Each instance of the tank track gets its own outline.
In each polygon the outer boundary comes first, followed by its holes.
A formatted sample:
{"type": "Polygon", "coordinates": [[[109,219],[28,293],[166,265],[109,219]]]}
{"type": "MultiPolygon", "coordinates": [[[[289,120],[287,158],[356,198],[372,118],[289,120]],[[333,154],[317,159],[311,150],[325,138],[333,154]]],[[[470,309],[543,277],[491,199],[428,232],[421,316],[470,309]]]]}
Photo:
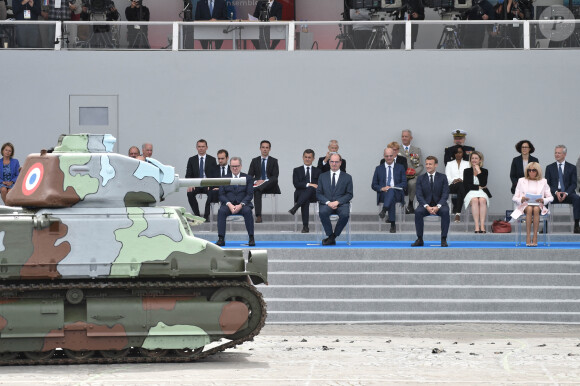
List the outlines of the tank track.
{"type": "Polygon", "coordinates": [[[0,366],[39,365],[101,364],[134,363],[176,363],[191,362],[200,360],[253,339],[260,331],[264,325],[267,315],[266,304],[261,293],[251,284],[241,281],[216,281],[110,281],[88,282],[82,281],[78,282],[64,281],[56,283],[52,282],[0,285],[0,292],[20,292],[44,290],[67,290],[71,288],[88,289],[135,289],[162,288],[173,289],[202,288],[241,287],[250,291],[259,299],[261,307],[261,318],[256,328],[247,335],[238,339],[226,342],[191,356],[170,356],[171,350],[165,356],[153,357],[139,356],[131,351],[128,355],[116,358],[92,357],[69,358],[65,356],[62,350],[48,359],[36,359],[20,358],[3,360],[0,355],[0,366]]]}

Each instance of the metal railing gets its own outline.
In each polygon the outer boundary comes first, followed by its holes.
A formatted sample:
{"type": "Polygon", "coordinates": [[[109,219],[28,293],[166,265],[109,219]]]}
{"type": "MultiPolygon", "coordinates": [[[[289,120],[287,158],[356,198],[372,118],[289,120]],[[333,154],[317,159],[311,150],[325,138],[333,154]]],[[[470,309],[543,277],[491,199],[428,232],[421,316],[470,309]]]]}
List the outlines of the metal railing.
{"type": "Polygon", "coordinates": [[[135,22],[117,21],[113,22],[41,21],[0,21],[0,49],[100,50],[140,50],[145,49],[178,51],[193,50],[215,50],[282,49],[287,51],[316,49],[321,50],[356,49],[366,50],[389,49],[419,50],[432,49],[516,49],[525,50],[551,48],[556,49],[574,49],[580,47],[580,25],[576,20],[490,21],[437,20],[411,21],[348,21],[270,22],[266,23],[241,21],[197,22],[135,22]]]}

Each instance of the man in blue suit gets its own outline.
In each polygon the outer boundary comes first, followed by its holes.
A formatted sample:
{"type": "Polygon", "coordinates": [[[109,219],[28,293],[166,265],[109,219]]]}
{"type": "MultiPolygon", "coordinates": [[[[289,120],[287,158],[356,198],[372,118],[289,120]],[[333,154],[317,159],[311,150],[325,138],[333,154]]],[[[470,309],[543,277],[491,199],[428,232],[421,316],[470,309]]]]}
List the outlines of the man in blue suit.
{"type": "Polygon", "coordinates": [[[312,149],[306,149],[303,153],[303,165],[293,169],[293,184],[295,188],[294,197],[295,204],[289,211],[290,215],[294,215],[300,207],[303,226],[301,233],[309,233],[309,206],[311,202],[316,202],[316,189],[318,185],[318,179],[321,171],[316,167],[312,166],[314,160],[315,154],[312,149]]]}
{"type": "Polygon", "coordinates": [[[218,212],[218,241],[215,243],[220,246],[225,246],[226,218],[231,215],[242,215],[244,219],[249,238],[248,246],[255,246],[254,233],[254,226],[252,209],[253,187],[253,179],[249,176],[241,172],[242,161],[240,157],[231,157],[230,164],[231,173],[227,177],[239,178],[246,177],[246,186],[231,185],[227,186],[220,186],[219,191],[219,198],[221,205],[218,212]]]}
{"type": "Polygon", "coordinates": [[[449,208],[447,202],[449,191],[449,185],[446,175],[441,173],[436,172],[438,161],[436,157],[432,156],[428,156],[425,161],[425,165],[426,173],[417,177],[416,192],[416,197],[419,204],[415,211],[415,223],[417,239],[411,246],[414,247],[423,246],[424,217],[430,215],[437,215],[441,217],[441,247],[448,247],[447,236],[450,223],[449,208]]]}
{"type": "MultiPolygon", "coordinates": [[[[228,20],[227,5],[225,0],[199,0],[196,6],[195,17],[195,21],[207,21],[228,20]]],[[[216,49],[220,49],[224,40],[200,40],[203,49],[208,49],[208,42],[212,42],[216,49]]]]}
{"type": "Polygon", "coordinates": [[[352,177],[348,174],[340,170],[342,157],[337,153],[331,155],[329,162],[330,164],[330,171],[323,173],[319,176],[318,185],[316,195],[319,205],[319,216],[327,238],[322,241],[322,245],[336,245],[335,239],[339,236],[349,220],[350,202],[353,197],[353,186],[352,177]],[[330,219],[330,214],[338,214],[339,218],[333,231],[330,219]]]}
{"type": "Polygon", "coordinates": [[[385,216],[388,210],[388,218],[386,221],[391,223],[390,233],[396,233],[395,217],[395,206],[396,202],[404,202],[404,191],[407,187],[406,171],[405,167],[400,164],[395,162],[396,153],[393,149],[388,147],[384,149],[384,158],[385,162],[376,167],[372,182],[372,189],[377,192],[377,204],[382,202],[383,206],[379,215],[382,220],[385,216]]]}
{"type": "Polygon", "coordinates": [[[545,171],[545,177],[547,181],[554,199],[554,203],[568,203],[573,205],[574,225],[574,233],[580,233],[580,228],[579,224],[580,216],[580,198],[575,192],[577,185],[577,170],[575,165],[565,161],[567,153],[567,148],[563,145],[558,145],[555,149],[555,156],[556,162],[548,165],[545,171]]]}

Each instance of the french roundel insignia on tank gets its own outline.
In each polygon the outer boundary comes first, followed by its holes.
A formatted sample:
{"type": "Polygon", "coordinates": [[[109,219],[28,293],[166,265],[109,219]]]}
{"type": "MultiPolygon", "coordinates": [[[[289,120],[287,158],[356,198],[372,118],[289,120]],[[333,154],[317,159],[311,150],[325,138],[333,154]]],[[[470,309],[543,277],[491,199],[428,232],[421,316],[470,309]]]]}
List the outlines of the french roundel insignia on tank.
{"type": "Polygon", "coordinates": [[[43,178],[44,170],[44,166],[40,163],[35,163],[29,170],[26,175],[24,181],[22,188],[23,194],[27,196],[33,194],[40,184],[43,178]]]}

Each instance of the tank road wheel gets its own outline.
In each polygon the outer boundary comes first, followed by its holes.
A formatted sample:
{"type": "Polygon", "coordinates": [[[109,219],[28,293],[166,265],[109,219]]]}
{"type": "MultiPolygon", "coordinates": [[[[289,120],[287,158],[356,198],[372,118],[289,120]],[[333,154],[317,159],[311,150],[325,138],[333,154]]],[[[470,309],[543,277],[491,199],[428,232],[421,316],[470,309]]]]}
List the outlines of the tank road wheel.
{"type": "Polygon", "coordinates": [[[28,359],[35,360],[43,360],[51,358],[54,355],[55,351],[53,348],[53,350],[38,352],[25,352],[24,354],[28,359]]]}
{"type": "Polygon", "coordinates": [[[129,353],[130,349],[131,348],[126,348],[128,349],[120,350],[105,350],[99,351],[102,357],[112,359],[116,359],[124,357],[129,353]]]}
{"type": "Polygon", "coordinates": [[[187,358],[191,358],[195,357],[203,352],[204,347],[203,346],[198,348],[191,350],[193,349],[180,349],[172,350],[172,352],[175,356],[180,357],[187,358]]]}
{"type": "Polygon", "coordinates": [[[139,353],[144,357],[153,358],[157,358],[165,356],[167,354],[167,350],[163,349],[147,350],[149,349],[139,348],[139,353]]]}
{"type": "Polygon", "coordinates": [[[16,352],[1,352],[0,355],[0,362],[8,361],[14,359],[18,356],[18,353],[16,352]]]}
{"type": "Polygon", "coordinates": [[[262,312],[260,300],[248,289],[241,287],[226,287],[218,290],[211,296],[210,301],[220,302],[233,301],[238,301],[244,303],[247,307],[249,311],[248,318],[248,326],[245,328],[231,335],[226,336],[227,339],[235,340],[248,335],[259,325],[262,316],[262,312]]]}
{"type": "Polygon", "coordinates": [[[93,357],[95,353],[95,351],[90,350],[76,351],[68,349],[64,349],[65,354],[68,358],[80,360],[93,357]]]}

